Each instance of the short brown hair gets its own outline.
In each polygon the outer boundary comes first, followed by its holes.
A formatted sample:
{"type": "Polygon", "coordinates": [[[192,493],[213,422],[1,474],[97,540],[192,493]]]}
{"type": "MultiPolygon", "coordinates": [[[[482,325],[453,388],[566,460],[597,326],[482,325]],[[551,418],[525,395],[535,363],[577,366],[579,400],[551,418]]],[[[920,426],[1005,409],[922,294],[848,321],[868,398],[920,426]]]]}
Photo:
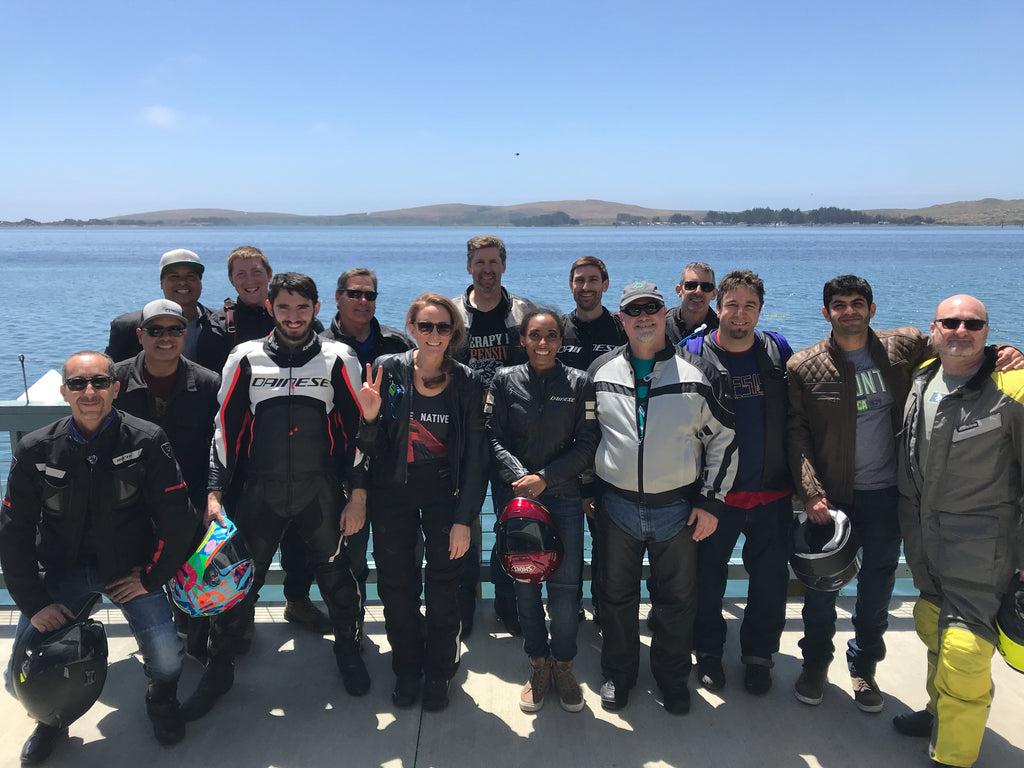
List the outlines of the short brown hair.
{"type": "Polygon", "coordinates": [[[720,311],[725,295],[730,291],[740,286],[748,288],[757,294],[761,308],[764,304],[764,284],[758,274],[748,269],[730,271],[718,285],[717,305],[720,311]]]}
{"type": "Polygon", "coordinates": [[[268,259],[262,251],[255,247],[251,246],[242,246],[233,250],[227,258],[228,275],[230,279],[232,274],[234,263],[239,260],[255,258],[259,260],[268,273],[271,271],[268,259]]]}
{"type": "Polygon", "coordinates": [[[362,276],[369,277],[372,281],[374,291],[377,291],[378,287],[377,277],[374,271],[364,267],[357,267],[343,272],[339,277],[337,283],[336,291],[346,290],[349,280],[355,277],[362,276]]]}
{"type": "Polygon", "coordinates": [[[481,235],[471,238],[467,243],[467,266],[471,263],[475,251],[484,248],[494,247],[498,249],[499,255],[503,265],[506,264],[507,253],[505,245],[502,240],[494,236],[488,235],[481,235]]]}
{"type": "Polygon", "coordinates": [[[575,261],[572,265],[570,271],[570,282],[573,280],[575,271],[580,268],[588,266],[596,267],[599,271],[603,281],[609,280],[609,275],[606,266],[602,260],[593,256],[583,256],[575,261]]]}

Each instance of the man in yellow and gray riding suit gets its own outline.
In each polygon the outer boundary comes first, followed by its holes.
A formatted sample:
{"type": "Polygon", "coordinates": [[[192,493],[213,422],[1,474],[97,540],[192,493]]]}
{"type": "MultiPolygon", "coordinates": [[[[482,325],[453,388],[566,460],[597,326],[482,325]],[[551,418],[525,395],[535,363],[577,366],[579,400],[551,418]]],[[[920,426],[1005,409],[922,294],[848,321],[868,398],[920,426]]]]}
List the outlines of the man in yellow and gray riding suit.
{"type": "Polygon", "coordinates": [[[920,595],[914,609],[915,629],[927,648],[927,709],[895,717],[893,726],[904,735],[930,737],[929,755],[938,765],[971,766],[978,756],[992,698],[991,660],[997,640],[996,615],[1012,575],[1024,566],[1024,537],[1020,535],[1024,461],[1024,371],[995,372],[995,349],[987,347],[988,315],[984,304],[971,296],[957,295],[940,302],[931,326],[932,341],[940,359],[923,364],[915,373],[906,406],[900,453],[900,521],[905,543],[905,553],[920,595]]]}

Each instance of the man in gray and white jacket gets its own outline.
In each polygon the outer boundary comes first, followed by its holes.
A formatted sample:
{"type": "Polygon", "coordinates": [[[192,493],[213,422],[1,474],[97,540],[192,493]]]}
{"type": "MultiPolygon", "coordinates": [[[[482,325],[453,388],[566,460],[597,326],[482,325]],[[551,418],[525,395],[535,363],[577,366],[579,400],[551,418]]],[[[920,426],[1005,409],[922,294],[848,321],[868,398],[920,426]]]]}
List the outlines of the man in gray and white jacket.
{"type": "Polygon", "coordinates": [[[652,630],[651,667],[668,712],[682,715],[690,710],[689,678],[696,602],[697,544],[716,530],[718,513],[736,474],[734,420],[726,382],[710,363],[668,343],[665,334],[666,309],[663,296],[654,284],[640,281],[626,285],[620,300],[620,314],[629,343],[597,359],[587,372],[596,390],[597,416],[602,433],[594,462],[603,501],[599,506],[604,596],[602,602],[602,707],[613,711],[626,706],[630,689],[636,684],[639,665],[639,588],[644,552],[648,553],[653,577],[658,585],[649,621],[652,630]]]}

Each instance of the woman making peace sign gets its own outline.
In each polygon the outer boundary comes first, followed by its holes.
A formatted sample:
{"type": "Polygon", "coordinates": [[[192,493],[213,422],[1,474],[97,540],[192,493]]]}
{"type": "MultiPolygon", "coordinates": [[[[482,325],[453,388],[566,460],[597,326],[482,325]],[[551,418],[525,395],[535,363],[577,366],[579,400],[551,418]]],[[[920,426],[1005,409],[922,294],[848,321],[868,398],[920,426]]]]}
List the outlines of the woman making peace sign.
{"type": "Polygon", "coordinates": [[[465,336],[464,322],[449,298],[426,292],[414,301],[407,313],[407,329],[419,348],[377,359],[374,370],[367,366],[366,381],[358,394],[364,417],[358,435],[358,447],[370,456],[368,500],[378,578],[378,592],[384,607],[386,632],[392,651],[392,669],[398,678],[391,698],[397,707],[414,706],[423,687],[423,709],[437,711],[447,707],[449,684],[458,664],[460,645],[460,616],[456,592],[470,542],[470,526],[485,496],[488,457],[483,427],[483,388],[470,371],[451,357],[465,336]],[[424,635],[419,607],[420,564],[415,557],[421,529],[426,555],[425,583],[426,631],[424,635]]]}

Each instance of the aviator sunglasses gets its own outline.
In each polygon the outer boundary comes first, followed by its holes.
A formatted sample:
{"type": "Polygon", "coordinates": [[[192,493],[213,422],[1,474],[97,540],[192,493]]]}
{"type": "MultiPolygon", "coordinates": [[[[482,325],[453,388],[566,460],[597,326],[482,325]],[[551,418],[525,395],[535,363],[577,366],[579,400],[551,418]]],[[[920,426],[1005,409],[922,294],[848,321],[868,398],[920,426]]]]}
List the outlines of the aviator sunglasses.
{"type": "Polygon", "coordinates": [[[180,337],[184,335],[186,329],[182,326],[146,326],[142,330],[151,337],[158,338],[168,335],[172,337],[180,337]]]}
{"type": "Polygon", "coordinates": [[[420,333],[427,335],[431,334],[436,329],[439,336],[449,336],[452,331],[452,324],[444,322],[435,323],[426,321],[417,321],[414,324],[420,333]]]}
{"type": "Polygon", "coordinates": [[[950,331],[957,330],[961,324],[969,331],[974,332],[982,330],[987,324],[986,320],[973,318],[969,319],[959,318],[942,318],[934,321],[945,329],[950,331]]]}
{"type": "Polygon", "coordinates": [[[371,302],[375,301],[378,296],[378,292],[373,290],[348,289],[344,289],[344,291],[349,298],[355,300],[359,300],[364,297],[371,302]]]}
{"type": "Polygon", "coordinates": [[[90,377],[74,377],[64,380],[64,385],[68,390],[76,392],[84,391],[90,383],[95,390],[106,390],[113,384],[114,378],[108,375],[98,375],[90,377]]]}
{"type": "Polygon", "coordinates": [[[699,287],[702,292],[707,293],[713,292],[715,290],[715,286],[713,282],[694,281],[690,280],[683,283],[684,290],[689,291],[694,291],[699,287]]]}
{"type": "Polygon", "coordinates": [[[631,304],[621,310],[624,313],[632,317],[638,317],[643,313],[649,315],[653,315],[660,311],[665,305],[656,301],[652,301],[644,304],[631,304]]]}

